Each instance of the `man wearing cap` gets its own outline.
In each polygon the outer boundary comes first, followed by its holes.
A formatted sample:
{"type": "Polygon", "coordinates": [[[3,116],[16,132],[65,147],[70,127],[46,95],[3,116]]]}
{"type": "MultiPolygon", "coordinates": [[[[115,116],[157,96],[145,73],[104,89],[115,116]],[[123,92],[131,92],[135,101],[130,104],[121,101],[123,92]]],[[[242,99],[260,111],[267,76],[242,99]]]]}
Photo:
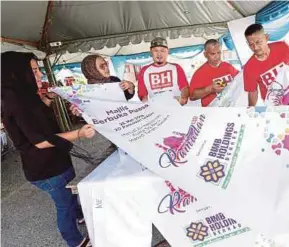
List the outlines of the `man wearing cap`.
{"type": "Polygon", "coordinates": [[[163,93],[171,93],[173,97],[178,99],[180,104],[182,105],[186,104],[189,96],[189,89],[187,80],[184,72],[180,65],[172,63],[167,62],[168,53],[169,55],[167,42],[164,38],[156,37],[151,43],[150,51],[154,62],[151,64],[143,67],[140,72],[138,76],[138,95],[141,101],[146,102],[148,98],[152,98],[159,95],[163,93]]]}
{"type": "Polygon", "coordinates": [[[222,91],[228,83],[230,83],[233,79],[239,72],[239,71],[230,64],[226,62],[221,61],[221,47],[218,41],[214,39],[211,39],[205,42],[204,49],[204,55],[207,60],[199,69],[195,71],[190,83],[190,100],[196,100],[201,99],[202,106],[205,107],[209,105],[216,97],[216,95],[222,91]]]}

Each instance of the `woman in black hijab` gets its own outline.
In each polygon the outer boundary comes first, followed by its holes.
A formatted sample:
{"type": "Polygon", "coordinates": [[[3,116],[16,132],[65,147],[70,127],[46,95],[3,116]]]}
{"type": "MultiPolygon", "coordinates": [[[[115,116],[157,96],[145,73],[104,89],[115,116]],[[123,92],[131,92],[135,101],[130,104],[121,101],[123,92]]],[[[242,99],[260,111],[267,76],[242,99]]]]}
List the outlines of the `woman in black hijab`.
{"type": "Polygon", "coordinates": [[[74,178],[75,173],[69,152],[73,146],[72,141],[81,137],[90,138],[94,136],[95,132],[91,125],[85,125],[80,129],[73,131],[61,133],[58,125],[52,110],[49,106],[52,100],[49,96],[39,97],[37,85],[41,85],[41,73],[38,66],[36,57],[31,53],[6,52],[1,55],[1,104],[4,125],[17,150],[19,150],[23,167],[24,173],[28,181],[42,190],[48,192],[55,204],[57,212],[57,221],[59,230],[62,236],[70,247],[83,246],[87,246],[89,239],[82,236],[78,229],[76,224],[77,218],[82,217],[81,212],[79,209],[76,196],[71,194],[70,190],[64,187],[74,178]]]}

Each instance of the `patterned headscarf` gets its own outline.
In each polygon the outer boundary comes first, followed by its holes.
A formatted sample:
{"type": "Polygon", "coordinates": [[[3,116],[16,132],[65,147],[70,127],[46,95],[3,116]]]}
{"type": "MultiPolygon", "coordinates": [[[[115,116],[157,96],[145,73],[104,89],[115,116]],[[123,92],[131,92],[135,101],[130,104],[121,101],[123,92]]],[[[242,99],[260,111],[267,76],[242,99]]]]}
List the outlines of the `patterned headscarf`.
{"type": "Polygon", "coordinates": [[[103,77],[96,67],[96,59],[101,58],[103,58],[99,55],[88,55],[88,56],[84,58],[81,64],[81,68],[82,72],[86,78],[88,83],[89,84],[104,83],[110,81],[110,79],[108,78],[103,77]]]}

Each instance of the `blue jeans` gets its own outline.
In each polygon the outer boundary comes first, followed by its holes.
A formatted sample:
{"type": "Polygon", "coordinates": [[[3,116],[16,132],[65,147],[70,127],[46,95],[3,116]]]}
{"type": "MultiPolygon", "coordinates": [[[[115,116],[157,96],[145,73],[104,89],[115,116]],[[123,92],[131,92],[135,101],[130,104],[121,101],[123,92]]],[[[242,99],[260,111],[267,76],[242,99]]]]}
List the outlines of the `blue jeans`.
{"type": "Polygon", "coordinates": [[[83,218],[82,210],[77,200],[77,195],[73,195],[70,190],[64,187],[75,177],[75,172],[72,167],[65,172],[60,175],[43,180],[30,182],[34,185],[40,189],[48,193],[54,201],[57,213],[57,222],[58,228],[63,238],[67,243],[71,247],[75,247],[80,244],[83,239],[84,238],[80,232],[77,227],[77,219],[83,218]]]}

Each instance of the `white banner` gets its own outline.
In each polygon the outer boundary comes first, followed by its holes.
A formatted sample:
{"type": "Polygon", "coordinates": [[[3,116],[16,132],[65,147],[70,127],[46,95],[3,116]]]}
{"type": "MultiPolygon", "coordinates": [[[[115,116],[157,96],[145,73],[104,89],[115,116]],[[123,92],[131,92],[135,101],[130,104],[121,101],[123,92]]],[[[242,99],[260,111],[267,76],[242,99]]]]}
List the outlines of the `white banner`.
{"type": "Polygon", "coordinates": [[[201,201],[146,169],[128,155],[120,159],[116,151],[87,177],[78,184],[78,189],[87,227],[93,246],[102,247],[117,247],[140,246],[147,247],[151,246],[151,240],[152,236],[151,225],[153,223],[169,243],[173,247],[209,246],[216,247],[289,247],[289,234],[280,235],[273,241],[259,235],[247,226],[227,215],[224,211],[220,212],[216,211],[210,206],[204,206],[201,201]],[[286,238],[288,243],[286,246],[286,238]]]}
{"type": "Polygon", "coordinates": [[[243,106],[243,107],[248,105],[248,95],[244,90],[243,72],[241,71],[234,79],[231,83],[227,85],[221,93],[217,94],[217,97],[211,102],[209,106],[212,107],[237,107],[243,106]]]}
{"type": "Polygon", "coordinates": [[[289,216],[287,212],[289,207],[289,200],[280,202],[280,193],[289,194],[289,170],[286,165],[289,159],[289,108],[253,108],[249,109],[239,108],[193,108],[159,103],[145,104],[106,101],[84,96],[89,89],[86,85],[77,90],[70,88],[55,88],[54,91],[74,104],[78,100],[78,106],[87,114],[86,121],[93,123],[96,129],[135,159],[152,171],[200,199],[204,205],[211,205],[216,212],[226,212],[226,215],[234,215],[236,221],[250,226],[257,231],[273,236],[277,233],[289,230],[289,216]]]}

